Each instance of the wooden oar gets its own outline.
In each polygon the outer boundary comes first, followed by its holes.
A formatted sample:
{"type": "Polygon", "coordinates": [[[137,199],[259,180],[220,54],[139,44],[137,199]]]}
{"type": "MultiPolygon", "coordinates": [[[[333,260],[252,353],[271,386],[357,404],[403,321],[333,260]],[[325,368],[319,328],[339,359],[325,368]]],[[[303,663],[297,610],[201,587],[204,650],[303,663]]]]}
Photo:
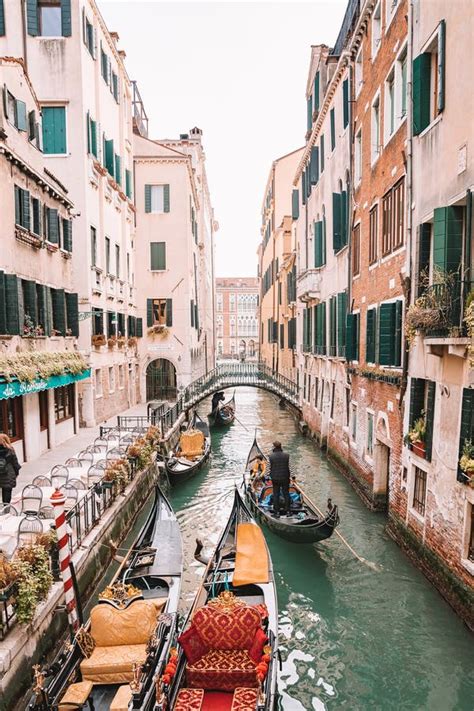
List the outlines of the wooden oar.
{"type": "MultiPolygon", "coordinates": [[[[372,569],[377,570],[377,566],[373,562],[369,561],[364,558],[360,556],[356,552],[339,532],[335,527],[334,532],[340,539],[343,543],[358,560],[363,563],[367,565],[372,569]]],[[[307,500],[316,511],[325,519],[326,517],[323,513],[317,506],[310,498],[307,494],[303,492],[299,485],[295,481],[291,484],[294,486],[303,498],[306,498],[307,500]]]]}

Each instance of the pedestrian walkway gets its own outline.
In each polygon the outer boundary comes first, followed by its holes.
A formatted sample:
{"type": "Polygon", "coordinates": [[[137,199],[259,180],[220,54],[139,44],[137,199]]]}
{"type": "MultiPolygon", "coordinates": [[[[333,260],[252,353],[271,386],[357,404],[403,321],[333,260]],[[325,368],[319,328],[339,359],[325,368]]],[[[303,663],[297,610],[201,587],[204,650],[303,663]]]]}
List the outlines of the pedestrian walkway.
{"type": "MultiPolygon", "coordinates": [[[[91,445],[100,432],[100,425],[95,427],[81,428],[78,434],[52,449],[46,452],[37,459],[24,463],[21,468],[13,494],[12,503],[19,499],[24,486],[30,483],[36,476],[48,473],[53,466],[63,464],[69,458],[74,456],[80,451],[91,445]]],[[[137,416],[146,415],[146,411],[147,407],[146,403],[140,403],[124,411],[120,414],[126,416],[137,416]]],[[[116,415],[108,420],[103,422],[101,426],[114,426],[118,423],[116,415]]]]}

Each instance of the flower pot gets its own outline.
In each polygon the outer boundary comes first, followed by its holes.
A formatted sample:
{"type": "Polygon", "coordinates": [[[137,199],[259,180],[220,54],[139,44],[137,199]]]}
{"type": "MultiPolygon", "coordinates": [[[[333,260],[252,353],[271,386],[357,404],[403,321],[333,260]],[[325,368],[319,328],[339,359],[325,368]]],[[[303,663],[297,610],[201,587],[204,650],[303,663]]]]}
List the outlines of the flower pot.
{"type": "Polygon", "coordinates": [[[426,450],[425,443],[423,442],[412,443],[412,451],[419,457],[425,459],[426,457],[426,450]]]}

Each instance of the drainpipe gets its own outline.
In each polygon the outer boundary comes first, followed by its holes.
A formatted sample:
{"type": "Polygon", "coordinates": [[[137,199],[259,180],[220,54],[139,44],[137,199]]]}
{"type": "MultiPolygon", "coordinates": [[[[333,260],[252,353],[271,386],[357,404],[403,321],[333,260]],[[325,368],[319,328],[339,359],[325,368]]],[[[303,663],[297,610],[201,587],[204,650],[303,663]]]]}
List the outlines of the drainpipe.
{"type": "MultiPolygon", "coordinates": [[[[412,212],[413,190],[413,167],[412,162],[413,148],[412,119],[412,72],[413,50],[413,0],[410,0],[408,12],[408,33],[407,64],[407,143],[406,176],[407,231],[406,240],[407,244],[406,257],[406,274],[402,281],[405,300],[405,319],[411,298],[411,277],[413,273],[413,217],[412,212]]],[[[402,368],[402,375],[400,387],[399,409],[403,414],[403,402],[407,387],[409,366],[409,357],[410,351],[408,341],[404,338],[404,344],[402,368]]]]}

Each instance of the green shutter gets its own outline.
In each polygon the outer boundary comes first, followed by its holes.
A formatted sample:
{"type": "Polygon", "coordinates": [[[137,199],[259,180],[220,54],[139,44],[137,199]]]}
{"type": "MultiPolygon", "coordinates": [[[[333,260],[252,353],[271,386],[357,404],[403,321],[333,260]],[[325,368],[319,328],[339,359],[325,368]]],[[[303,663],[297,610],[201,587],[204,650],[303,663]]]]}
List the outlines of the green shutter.
{"type": "Polygon", "coordinates": [[[72,25],[71,10],[71,4],[70,0],[61,0],[61,16],[62,32],[62,36],[67,37],[71,36],[72,32],[71,25],[72,25]]]}
{"type": "Polygon", "coordinates": [[[167,299],[166,302],[166,324],[169,328],[173,325],[172,306],[172,299],[167,299]]]}
{"type": "Polygon", "coordinates": [[[449,206],[451,207],[435,208],[434,213],[433,254],[433,264],[443,272],[448,273],[452,273],[459,272],[461,264],[462,255],[463,233],[463,208],[459,206],[449,206]]]}
{"type": "Polygon", "coordinates": [[[195,315],[194,304],[194,300],[191,300],[190,303],[190,317],[191,327],[193,328],[195,324],[195,315]]]}
{"type": "Polygon", "coordinates": [[[138,337],[142,337],[143,335],[143,319],[141,318],[137,318],[136,321],[136,336],[138,337]]]}
{"type": "Polygon", "coordinates": [[[151,270],[166,270],[166,242],[151,242],[150,245],[150,258],[151,270]]]}
{"type": "Polygon", "coordinates": [[[320,104],[320,75],[319,71],[315,74],[314,84],[313,103],[315,111],[319,112],[320,104]]]}
{"type": "Polygon", "coordinates": [[[301,175],[301,186],[302,204],[305,205],[306,203],[307,192],[306,187],[306,171],[303,171],[301,175]]]}
{"type": "Polygon", "coordinates": [[[343,357],[345,353],[346,341],[346,321],[347,299],[347,292],[344,291],[337,294],[337,332],[338,354],[339,357],[343,357]]]}
{"type": "MultiPolygon", "coordinates": [[[[461,412],[460,433],[459,444],[459,459],[462,455],[464,446],[466,440],[471,440],[474,444],[474,389],[468,389],[463,389],[461,412]]],[[[464,483],[467,481],[467,477],[463,471],[458,468],[457,480],[464,483]]]]}
{"type": "Polygon", "coordinates": [[[401,366],[402,360],[402,349],[403,337],[402,328],[403,306],[403,300],[397,300],[395,304],[395,321],[394,344],[394,359],[393,366],[401,366]]]}
{"type": "Polygon", "coordinates": [[[66,311],[65,294],[64,289],[51,289],[53,317],[53,328],[63,336],[66,334],[66,311]]]}
{"type": "Polygon", "coordinates": [[[319,151],[317,147],[313,147],[311,150],[311,154],[309,167],[309,171],[310,181],[312,185],[316,185],[318,181],[319,177],[319,151]]]}
{"type": "Polygon", "coordinates": [[[126,195],[130,200],[132,197],[132,190],[131,175],[131,171],[127,169],[125,171],[125,181],[126,195]]]}
{"type": "Polygon", "coordinates": [[[164,212],[169,214],[170,210],[170,185],[166,183],[163,187],[163,196],[164,212]]]}
{"type": "Polygon", "coordinates": [[[319,306],[320,306],[320,312],[321,332],[322,354],[326,355],[326,302],[322,302],[319,306]]]}
{"type": "Polygon", "coordinates": [[[438,73],[438,103],[437,107],[439,112],[443,111],[445,107],[445,57],[446,35],[446,24],[444,19],[440,21],[438,33],[438,65],[437,69],[438,73]]]}
{"type": "Polygon", "coordinates": [[[330,123],[331,145],[331,150],[332,152],[335,148],[335,138],[336,140],[335,131],[335,110],[333,107],[330,111],[330,123]]]}
{"type": "Polygon", "coordinates": [[[145,212],[147,213],[151,213],[151,190],[152,186],[150,185],[145,185],[145,212]]]}
{"type": "Polygon", "coordinates": [[[339,193],[333,193],[332,197],[332,201],[333,235],[333,248],[334,252],[338,252],[342,246],[342,229],[341,218],[342,214],[341,205],[342,195],[339,193]]]}
{"type": "Polygon", "coordinates": [[[320,141],[320,159],[321,165],[320,172],[322,173],[324,170],[325,157],[324,144],[324,135],[322,135],[320,141]]]}
{"type": "Polygon", "coordinates": [[[28,111],[28,137],[30,141],[34,141],[36,138],[36,124],[37,126],[36,118],[36,114],[35,110],[28,111]]]}
{"type": "Polygon", "coordinates": [[[59,225],[58,210],[51,208],[47,208],[47,212],[48,220],[47,218],[48,230],[48,241],[53,244],[59,244],[59,225]]]}
{"type": "Polygon", "coordinates": [[[28,34],[32,36],[38,36],[38,15],[37,0],[26,0],[26,6],[27,24],[28,34]]]}
{"type": "Polygon", "coordinates": [[[86,118],[86,122],[87,144],[87,153],[90,154],[91,152],[91,122],[90,113],[91,112],[87,111],[86,118]]]}
{"type": "Polygon", "coordinates": [[[323,250],[323,225],[322,221],[314,222],[314,266],[319,267],[323,266],[325,262],[325,256],[323,250]]]}
{"type": "Polygon", "coordinates": [[[421,415],[424,408],[425,380],[418,378],[411,378],[410,391],[409,427],[412,428],[415,422],[421,415]]]}
{"type": "Polygon", "coordinates": [[[297,219],[299,218],[299,193],[298,189],[293,189],[292,194],[292,219],[296,220],[297,219]]]}
{"type": "Polygon", "coordinates": [[[27,131],[27,118],[26,103],[20,100],[16,100],[16,127],[21,131],[27,131]]]}
{"type": "Polygon", "coordinates": [[[43,125],[43,152],[47,154],[66,154],[66,112],[65,107],[42,107],[43,125]]]}
{"type": "Polygon", "coordinates": [[[109,174],[114,178],[115,172],[115,162],[114,143],[113,138],[109,140],[105,140],[105,166],[109,174]]]}
{"type": "Polygon", "coordinates": [[[413,84],[412,88],[413,100],[413,131],[414,135],[418,135],[429,125],[430,121],[431,81],[431,54],[427,52],[417,56],[413,61],[413,84]]]}
{"type": "Polygon", "coordinates": [[[312,103],[312,96],[311,96],[307,98],[307,131],[311,131],[312,125],[312,110],[313,112],[312,103]]]}
{"type": "Polygon", "coordinates": [[[329,317],[330,347],[329,355],[335,357],[337,354],[337,296],[331,296],[329,303],[329,317]]]}
{"type": "Polygon", "coordinates": [[[121,158],[120,156],[116,154],[115,157],[115,179],[118,185],[121,186],[122,184],[122,173],[121,162],[121,158]]]}
{"type": "Polygon", "coordinates": [[[10,274],[6,274],[4,278],[5,282],[6,317],[6,333],[10,335],[19,335],[23,330],[23,322],[24,320],[23,307],[20,301],[19,296],[18,281],[16,275],[10,274]]]}
{"type": "Polygon", "coordinates": [[[436,394],[436,383],[430,380],[427,385],[427,395],[426,414],[425,421],[426,419],[425,442],[425,456],[427,461],[431,461],[432,457],[432,449],[434,425],[435,402],[436,394]]]}
{"type": "Polygon", "coordinates": [[[147,327],[149,327],[153,326],[153,299],[147,299],[147,327]]]}
{"type": "Polygon", "coordinates": [[[349,81],[346,77],[343,82],[343,125],[345,129],[349,122],[349,106],[350,108],[349,99],[349,81]]]}
{"type": "Polygon", "coordinates": [[[354,346],[355,360],[359,361],[359,357],[360,335],[360,313],[356,313],[355,316],[354,339],[355,339],[354,346]]]}
{"type": "Polygon", "coordinates": [[[38,324],[42,326],[44,335],[49,337],[51,334],[51,317],[49,305],[50,297],[49,288],[42,284],[37,284],[36,286],[38,310],[38,324]]]}
{"type": "Polygon", "coordinates": [[[30,230],[30,192],[27,190],[21,190],[21,205],[22,219],[21,223],[24,228],[30,230]]]}
{"type": "Polygon", "coordinates": [[[425,287],[425,279],[420,278],[422,275],[427,277],[429,273],[431,238],[431,223],[423,223],[419,226],[418,243],[418,282],[417,293],[420,297],[425,287]]]}
{"type": "Polygon", "coordinates": [[[380,305],[379,314],[379,361],[380,365],[394,365],[395,357],[395,339],[396,317],[396,303],[385,303],[380,305]]]}
{"type": "Polygon", "coordinates": [[[15,185],[14,188],[15,215],[15,223],[19,225],[21,222],[21,189],[15,185]]]}
{"type": "Polygon", "coordinates": [[[5,281],[5,277],[4,272],[0,270],[0,335],[7,335],[7,315],[6,300],[5,281]]]}
{"type": "Polygon", "coordinates": [[[63,219],[62,223],[63,225],[63,248],[65,251],[72,252],[72,224],[70,220],[63,219]]]}
{"type": "Polygon", "coordinates": [[[79,337],[79,322],[78,299],[78,293],[66,293],[65,296],[66,303],[67,323],[67,327],[71,332],[72,336],[79,337]]]}
{"type": "Polygon", "coordinates": [[[4,4],[3,0],[0,0],[0,36],[4,36],[5,34],[5,23],[4,8],[4,4]]]}
{"type": "Polygon", "coordinates": [[[356,359],[355,350],[356,321],[356,315],[348,312],[346,319],[346,360],[351,361],[356,359]]]}
{"type": "Polygon", "coordinates": [[[38,325],[38,310],[36,286],[35,282],[27,280],[22,280],[22,284],[24,304],[24,311],[31,319],[34,325],[38,325]]]}
{"type": "Polygon", "coordinates": [[[366,322],[366,363],[376,363],[376,330],[377,312],[376,308],[367,309],[366,322]]]}
{"type": "Polygon", "coordinates": [[[97,159],[98,157],[97,126],[97,122],[91,119],[90,122],[90,151],[97,159]]]}
{"type": "Polygon", "coordinates": [[[341,247],[347,245],[347,220],[348,216],[347,214],[348,210],[347,197],[348,193],[342,190],[340,203],[341,219],[341,247]]]}
{"type": "Polygon", "coordinates": [[[306,195],[307,199],[310,196],[312,187],[311,188],[310,173],[310,168],[309,164],[308,164],[305,170],[306,195]]]}

